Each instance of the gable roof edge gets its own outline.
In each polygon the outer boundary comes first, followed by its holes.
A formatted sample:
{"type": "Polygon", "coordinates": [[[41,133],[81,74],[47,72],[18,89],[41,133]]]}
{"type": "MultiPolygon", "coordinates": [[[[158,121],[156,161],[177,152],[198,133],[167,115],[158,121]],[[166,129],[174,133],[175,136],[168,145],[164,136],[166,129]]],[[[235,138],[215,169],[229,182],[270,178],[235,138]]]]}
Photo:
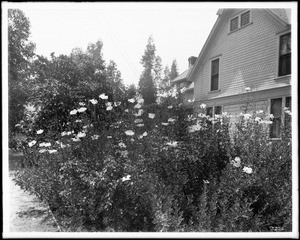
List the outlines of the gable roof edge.
{"type": "Polygon", "coordinates": [[[186,77],[187,81],[193,81],[192,78],[193,78],[196,71],[197,67],[199,64],[203,54],[206,49],[206,48],[210,41],[216,30],[222,14],[223,12],[222,8],[221,10],[220,8],[217,13],[217,15],[219,15],[210,33],[201,50],[193,67],[186,77]]]}
{"type": "Polygon", "coordinates": [[[277,15],[273,12],[272,13],[271,9],[263,9],[268,13],[272,16],[272,17],[285,26],[287,26],[292,25],[282,19],[277,15]]]}

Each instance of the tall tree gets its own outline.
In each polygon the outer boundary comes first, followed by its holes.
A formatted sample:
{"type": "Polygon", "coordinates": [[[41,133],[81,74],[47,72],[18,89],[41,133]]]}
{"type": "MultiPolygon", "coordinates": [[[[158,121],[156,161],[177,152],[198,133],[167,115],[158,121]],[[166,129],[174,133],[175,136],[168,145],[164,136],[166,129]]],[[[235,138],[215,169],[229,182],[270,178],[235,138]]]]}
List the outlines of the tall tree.
{"type": "Polygon", "coordinates": [[[22,11],[17,9],[9,9],[8,12],[8,75],[9,97],[9,129],[12,134],[15,130],[15,125],[21,120],[23,116],[24,104],[28,99],[30,95],[28,86],[27,81],[30,76],[30,66],[32,57],[34,56],[35,44],[29,40],[30,34],[30,23],[28,19],[22,11]]]}
{"type": "Polygon", "coordinates": [[[174,59],[171,66],[171,69],[169,77],[171,81],[176,78],[179,74],[179,72],[176,59],[174,59]]]}
{"type": "Polygon", "coordinates": [[[143,57],[142,55],[141,64],[143,65],[144,69],[141,75],[139,82],[139,90],[144,99],[144,103],[146,104],[150,104],[155,102],[156,100],[156,92],[154,72],[155,66],[156,54],[155,56],[156,48],[152,37],[150,35],[143,57]]]}

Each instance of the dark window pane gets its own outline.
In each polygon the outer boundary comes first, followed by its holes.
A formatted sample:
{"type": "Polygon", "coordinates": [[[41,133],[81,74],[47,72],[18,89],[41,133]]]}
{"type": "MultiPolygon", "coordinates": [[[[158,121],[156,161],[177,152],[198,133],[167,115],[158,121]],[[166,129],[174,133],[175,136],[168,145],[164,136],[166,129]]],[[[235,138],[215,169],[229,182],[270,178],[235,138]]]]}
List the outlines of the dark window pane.
{"type": "MultiPolygon", "coordinates": [[[[285,113],[285,127],[287,127],[291,125],[291,115],[289,113],[285,113]]],[[[291,97],[286,97],[286,102],[285,106],[287,109],[287,110],[291,111],[291,97]]]]}
{"type": "Polygon", "coordinates": [[[216,106],[215,109],[215,114],[220,115],[222,114],[222,106],[216,106]]]}
{"type": "Polygon", "coordinates": [[[280,36],[280,40],[279,59],[279,76],[283,76],[286,75],[291,74],[291,33],[290,33],[280,36]]]}
{"type": "Polygon", "coordinates": [[[249,23],[250,21],[250,11],[246,12],[241,15],[241,26],[243,26],[249,23]]]}
{"type": "Polygon", "coordinates": [[[232,31],[238,28],[238,17],[236,17],[230,20],[230,31],[232,31]]]}
{"type": "Polygon", "coordinates": [[[285,107],[289,108],[290,111],[291,109],[291,97],[286,97],[286,106],[285,107]]]}
{"type": "Polygon", "coordinates": [[[206,111],[206,115],[207,115],[211,117],[213,116],[213,108],[211,107],[207,107],[206,111]]]}
{"type": "Polygon", "coordinates": [[[212,75],[220,73],[219,72],[219,59],[216,59],[212,61],[212,75]]]}
{"type": "Polygon", "coordinates": [[[270,113],[273,114],[274,118],[270,128],[270,137],[273,138],[279,138],[280,136],[281,117],[282,115],[282,98],[277,98],[279,99],[272,99],[271,102],[271,106],[270,113]]]}
{"type": "Polygon", "coordinates": [[[215,75],[211,77],[211,91],[218,90],[218,82],[219,76],[217,75],[215,75]]]}

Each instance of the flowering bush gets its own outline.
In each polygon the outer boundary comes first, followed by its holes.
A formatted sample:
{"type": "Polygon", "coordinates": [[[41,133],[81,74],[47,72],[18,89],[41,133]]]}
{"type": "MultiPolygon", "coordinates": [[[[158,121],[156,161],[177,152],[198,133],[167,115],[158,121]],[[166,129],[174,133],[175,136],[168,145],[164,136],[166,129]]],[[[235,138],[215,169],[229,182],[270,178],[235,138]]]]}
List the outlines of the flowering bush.
{"type": "MultiPolygon", "coordinates": [[[[15,177],[16,182],[23,188],[36,194],[42,199],[48,202],[52,210],[66,231],[264,231],[270,231],[272,227],[283,227],[286,232],[291,228],[291,157],[290,135],[283,134],[282,139],[271,143],[267,136],[267,123],[255,116],[242,115],[232,138],[229,134],[229,120],[225,114],[212,118],[202,113],[191,115],[188,109],[181,104],[177,104],[173,96],[166,96],[158,103],[145,106],[142,97],[136,96],[115,103],[106,93],[102,93],[97,97],[81,100],[69,109],[64,109],[64,121],[50,127],[43,125],[43,121],[35,121],[28,132],[28,140],[24,149],[24,159],[20,170],[15,177]]],[[[55,114],[51,123],[55,123],[57,119],[55,114]]]]}

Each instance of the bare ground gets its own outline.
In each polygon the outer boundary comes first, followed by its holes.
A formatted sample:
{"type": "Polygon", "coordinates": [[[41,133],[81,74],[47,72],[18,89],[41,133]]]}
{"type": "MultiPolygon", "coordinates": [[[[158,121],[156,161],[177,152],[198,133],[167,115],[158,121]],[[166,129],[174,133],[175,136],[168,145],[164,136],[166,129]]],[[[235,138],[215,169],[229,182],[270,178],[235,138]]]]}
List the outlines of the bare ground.
{"type": "Polygon", "coordinates": [[[27,192],[23,191],[19,186],[15,185],[13,178],[13,173],[15,169],[17,161],[22,157],[20,153],[10,152],[9,161],[9,182],[6,184],[9,184],[9,202],[10,206],[9,227],[9,232],[58,232],[58,227],[47,205],[39,200],[35,195],[31,195],[27,192]]]}

